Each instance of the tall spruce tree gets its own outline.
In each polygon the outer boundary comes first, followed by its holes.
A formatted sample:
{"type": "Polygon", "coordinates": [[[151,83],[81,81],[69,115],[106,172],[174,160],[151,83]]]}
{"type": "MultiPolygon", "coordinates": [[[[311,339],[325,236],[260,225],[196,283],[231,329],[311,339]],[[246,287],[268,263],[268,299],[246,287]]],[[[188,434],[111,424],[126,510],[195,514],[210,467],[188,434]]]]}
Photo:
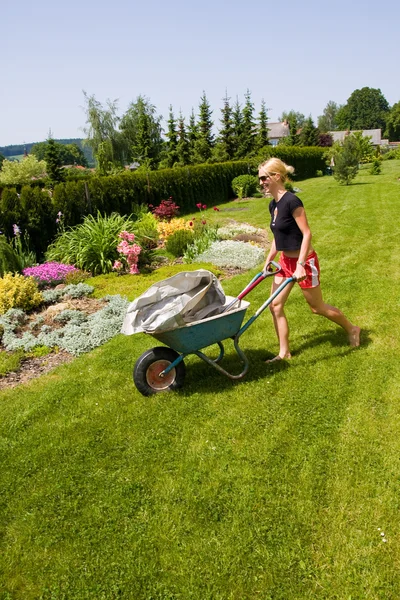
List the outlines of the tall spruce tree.
{"type": "Polygon", "coordinates": [[[180,112],[178,123],[178,138],[176,150],[179,164],[183,166],[190,164],[190,147],[188,135],[186,131],[185,122],[184,118],[180,112]]]}
{"type": "Polygon", "coordinates": [[[306,120],[300,132],[299,137],[299,145],[304,146],[319,146],[319,130],[315,126],[311,116],[306,120]]]}
{"type": "Polygon", "coordinates": [[[212,132],[213,123],[212,118],[212,111],[204,90],[199,106],[199,120],[197,125],[198,129],[198,134],[195,146],[195,158],[196,162],[201,163],[207,162],[211,157],[214,144],[214,136],[212,132]]]}
{"type": "Polygon", "coordinates": [[[240,141],[242,136],[243,126],[243,119],[242,108],[240,103],[238,97],[237,97],[234,105],[232,114],[233,122],[233,128],[234,132],[233,136],[234,144],[234,158],[239,158],[239,153],[240,141]]]}
{"type": "Polygon", "coordinates": [[[47,142],[47,146],[45,154],[46,168],[47,175],[50,181],[53,185],[61,182],[65,180],[65,175],[64,171],[61,167],[62,163],[60,153],[55,141],[52,137],[50,130],[49,135],[47,142]]]}
{"type": "Polygon", "coordinates": [[[268,137],[268,118],[266,105],[264,99],[262,99],[261,104],[258,120],[258,129],[255,140],[255,149],[258,150],[268,145],[270,145],[268,137]]]}
{"type": "Polygon", "coordinates": [[[230,98],[228,97],[226,92],[225,96],[223,99],[223,108],[221,109],[222,117],[220,120],[222,126],[219,132],[220,160],[229,161],[233,159],[235,154],[234,124],[233,120],[232,109],[229,102],[230,98]]]}
{"type": "Polygon", "coordinates": [[[127,112],[122,116],[120,128],[125,144],[128,149],[128,160],[138,161],[140,165],[145,164],[147,168],[157,168],[163,148],[162,131],[161,123],[162,117],[157,115],[155,106],[151,104],[149,99],[143,96],[138,96],[135,102],[130,103],[127,112]]]}
{"type": "Polygon", "coordinates": [[[169,109],[168,130],[166,135],[168,140],[167,145],[167,164],[169,168],[173,167],[176,162],[178,162],[178,155],[177,151],[178,137],[176,126],[176,120],[173,111],[172,105],[170,105],[169,109]]]}
{"type": "Polygon", "coordinates": [[[239,139],[239,146],[237,152],[239,158],[244,158],[248,156],[253,152],[255,145],[255,125],[253,116],[254,110],[254,105],[251,100],[251,94],[249,90],[247,90],[245,96],[245,102],[242,113],[243,118],[242,121],[241,135],[239,139]]]}
{"type": "Polygon", "coordinates": [[[188,134],[189,149],[190,163],[192,165],[195,161],[195,149],[196,143],[198,136],[198,128],[194,111],[193,107],[192,110],[189,121],[188,134]]]}

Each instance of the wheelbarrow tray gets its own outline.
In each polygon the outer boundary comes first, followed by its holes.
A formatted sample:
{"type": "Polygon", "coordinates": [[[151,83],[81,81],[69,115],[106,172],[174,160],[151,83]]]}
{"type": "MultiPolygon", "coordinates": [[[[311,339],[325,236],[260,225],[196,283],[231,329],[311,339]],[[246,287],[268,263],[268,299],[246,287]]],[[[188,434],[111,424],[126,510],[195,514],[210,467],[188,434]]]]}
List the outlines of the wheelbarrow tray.
{"type": "MultiPolygon", "coordinates": [[[[177,352],[186,354],[191,353],[236,335],[240,329],[247,309],[250,303],[245,301],[241,300],[236,308],[233,308],[227,312],[217,315],[176,328],[160,332],[152,332],[150,335],[159,341],[168,346],[177,352]]],[[[227,305],[233,298],[227,297],[227,305]]]]}

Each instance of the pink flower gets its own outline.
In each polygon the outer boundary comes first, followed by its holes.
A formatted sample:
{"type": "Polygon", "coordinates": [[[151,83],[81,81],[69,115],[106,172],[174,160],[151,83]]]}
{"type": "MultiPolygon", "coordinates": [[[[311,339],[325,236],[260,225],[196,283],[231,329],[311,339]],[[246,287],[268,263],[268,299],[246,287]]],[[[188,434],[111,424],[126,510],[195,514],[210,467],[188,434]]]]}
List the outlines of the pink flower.
{"type": "Polygon", "coordinates": [[[136,265],[134,265],[130,267],[129,273],[132,274],[139,274],[139,271],[136,265]]]}
{"type": "Polygon", "coordinates": [[[202,207],[203,210],[206,210],[207,209],[207,205],[204,204],[202,207]]]}
{"type": "Polygon", "coordinates": [[[196,205],[197,209],[198,207],[201,211],[202,205],[201,203],[197,203],[196,205]]]}
{"type": "Polygon", "coordinates": [[[113,269],[115,270],[119,270],[121,269],[123,265],[122,264],[120,261],[116,260],[113,265],[113,269]]]}

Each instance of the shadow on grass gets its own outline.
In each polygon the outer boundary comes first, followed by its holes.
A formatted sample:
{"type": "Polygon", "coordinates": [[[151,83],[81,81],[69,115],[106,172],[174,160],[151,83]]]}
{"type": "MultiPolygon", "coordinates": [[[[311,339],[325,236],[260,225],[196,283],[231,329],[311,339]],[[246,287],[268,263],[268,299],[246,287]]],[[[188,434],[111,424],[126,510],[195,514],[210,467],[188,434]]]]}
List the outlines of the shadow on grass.
{"type": "MultiPolygon", "coordinates": [[[[195,391],[206,393],[216,391],[229,390],[244,381],[251,382],[269,379],[287,370],[305,364],[300,360],[302,351],[329,343],[336,351],[328,350],[324,356],[313,359],[307,358],[307,364],[315,364],[322,361],[334,360],[339,356],[345,356],[368,346],[371,342],[368,330],[362,330],[360,348],[348,347],[346,334],[340,330],[332,330],[309,339],[295,349],[292,360],[284,360],[266,364],[265,361],[274,357],[274,354],[263,349],[243,349],[249,362],[249,370],[243,378],[238,380],[233,380],[218,371],[194,355],[190,355],[185,359],[186,373],[185,389],[187,393],[195,391]],[[195,386],[195,390],[191,389],[195,386]]],[[[226,355],[220,364],[225,370],[234,375],[239,374],[242,369],[242,363],[233,348],[226,348],[226,355]]],[[[212,353],[207,350],[207,354],[212,358],[212,353]]]]}

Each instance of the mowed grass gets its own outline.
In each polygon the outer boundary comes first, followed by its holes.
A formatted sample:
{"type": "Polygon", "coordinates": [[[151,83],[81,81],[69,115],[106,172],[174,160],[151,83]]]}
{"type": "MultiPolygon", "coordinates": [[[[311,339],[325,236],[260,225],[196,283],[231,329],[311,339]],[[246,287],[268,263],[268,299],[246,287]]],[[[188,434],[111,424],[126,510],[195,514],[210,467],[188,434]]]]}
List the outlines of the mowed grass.
{"type": "MultiPolygon", "coordinates": [[[[122,336],[35,381],[0,394],[0,536],[0,598],[10,600],[59,599],[205,600],[396,599],[400,597],[400,496],[399,259],[398,210],[400,195],[400,161],[384,163],[381,177],[362,171],[353,185],[344,188],[328,177],[300,182],[321,265],[324,297],[362,327],[362,347],[350,350],[344,333],[326,320],[312,315],[296,288],[287,303],[293,354],[291,362],[266,366],[264,360],[278,350],[268,310],[241,338],[241,345],[250,359],[250,370],[243,382],[232,382],[195,357],[188,357],[185,388],[179,392],[143,398],[130,380],[133,365],[142,352],[159,343],[147,335],[122,336]]],[[[228,203],[219,214],[265,227],[267,218],[266,200],[255,200],[248,203],[228,203]]],[[[123,289],[132,298],[143,291],[141,278],[113,278],[114,294],[123,289]]],[[[257,271],[223,281],[225,292],[236,295],[257,271]]],[[[251,293],[250,316],[269,295],[269,284],[263,283],[251,293]]],[[[232,372],[241,370],[234,352],[228,342],[226,365],[232,372]]]]}

